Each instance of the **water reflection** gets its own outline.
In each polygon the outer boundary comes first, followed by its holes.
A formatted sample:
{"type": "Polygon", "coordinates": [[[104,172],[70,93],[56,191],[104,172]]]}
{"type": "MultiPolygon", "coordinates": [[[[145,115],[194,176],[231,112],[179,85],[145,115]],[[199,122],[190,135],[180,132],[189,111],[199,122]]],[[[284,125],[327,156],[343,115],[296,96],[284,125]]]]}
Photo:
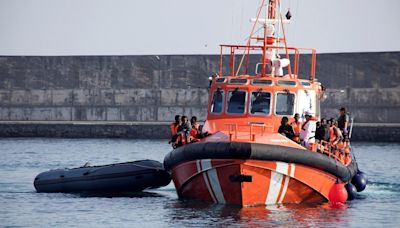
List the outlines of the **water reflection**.
{"type": "Polygon", "coordinates": [[[137,198],[156,197],[165,197],[161,194],[152,192],[79,192],[81,193],[76,193],[70,194],[80,197],[84,197],[91,198],[89,197],[108,198],[118,198],[122,197],[131,198],[137,198]]]}
{"type": "Polygon", "coordinates": [[[197,221],[196,224],[201,226],[205,225],[242,226],[260,227],[271,226],[319,226],[322,224],[333,226],[349,226],[347,207],[332,207],[329,203],[319,204],[293,204],[266,206],[248,207],[242,207],[230,205],[218,205],[206,203],[198,201],[181,201],[177,200],[173,205],[174,210],[169,210],[172,214],[169,216],[172,224],[180,223],[186,225],[190,225],[190,221],[197,221]]]}

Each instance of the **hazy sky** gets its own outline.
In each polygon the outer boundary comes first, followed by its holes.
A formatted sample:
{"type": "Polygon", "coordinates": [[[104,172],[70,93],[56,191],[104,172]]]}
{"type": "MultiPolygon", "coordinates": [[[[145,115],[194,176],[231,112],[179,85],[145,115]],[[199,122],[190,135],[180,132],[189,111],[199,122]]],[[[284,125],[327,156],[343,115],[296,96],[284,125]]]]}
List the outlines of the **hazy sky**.
{"type": "MultiPolygon", "coordinates": [[[[219,52],[219,43],[244,43],[251,29],[250,18],[255,16],[260,0],[107,0],[0,0],[0,55],[131,55],[154,54],[214,54],[219,52]]],[[[283,13],[290,7],[293,15],[292,22],[287,28],[290,46],[316,47],[319,52],[355,52],[378,51],[400,51],[400,0],[286,0],[283,13]]]]}

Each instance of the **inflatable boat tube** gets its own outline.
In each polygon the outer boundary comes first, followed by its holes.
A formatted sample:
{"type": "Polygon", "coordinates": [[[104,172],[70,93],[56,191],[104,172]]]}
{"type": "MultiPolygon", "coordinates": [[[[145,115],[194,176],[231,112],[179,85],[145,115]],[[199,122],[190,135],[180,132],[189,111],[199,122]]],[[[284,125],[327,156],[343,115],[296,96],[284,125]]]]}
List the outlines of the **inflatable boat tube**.
{"type": "Polygon", "coordinates": [[[141,160],[137,161],[99,166],[93,166],[68,169],[60,169],[47,171],[37,175],[34,181],[34,186],[37,192],[121,192],[135,192],[150,188],[156,188],[168,185],[171,180],[169,173],[164,170],[163,165],[159,162],[151,160],[141,160]]]}
{"type": "Polygon", "coordinates": [[[165,156],[164,164],[165,170],[170,170],[175,166],[184,162],[201,159],[243,159],[262,160],[277,161],[300,164],[322,170],[335,176],[345,182],[349,181],[357,173],[357,164],[353,160],[352,163],[346,166],[335,160],[325,155],[307,150],[275,145],[241,142],[202,142],[198,143],[190,144],[175,149],[165,156]]]}

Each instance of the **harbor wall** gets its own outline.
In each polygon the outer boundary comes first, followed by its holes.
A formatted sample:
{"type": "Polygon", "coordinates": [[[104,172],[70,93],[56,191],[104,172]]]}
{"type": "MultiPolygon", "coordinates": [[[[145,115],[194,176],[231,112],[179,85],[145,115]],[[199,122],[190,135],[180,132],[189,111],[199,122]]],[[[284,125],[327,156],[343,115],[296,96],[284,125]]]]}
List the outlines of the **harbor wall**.
{"type": "MultiPolygon", "coordinates": [[[[219,55],[169,55],[159,56],[0,56],[0,122],[37,121],[66,121],[77,122],[82,121],[97,122],[115,122],[162,123],[172,121],[174,114],[197,115],[201,120],[205,120],[208,95],[209,77],[219,69],[219,55]]],[[[337,117],[339,107],[347,106],[356,122],[384,128],[386,123],[400,123],[400,52],[382,52],[380,53],[357,53],[323,54],[317,55],[317,78],[327,89],[328,98],[322,103],[322,114],[326,117],[337,117]]],[[[300,72],[306,74],[306,70],[307,61],[301,61],[300,72]]],[[[2,136],[8,136],[3,130],[2,136]]]]}
{"type": "MultiPolygon", "coordinates": [[[[168,122],[147,122],[97,121],[93,122],[87,121],[6,121],[0,121],[0,137],[47,137],[70,138],[121,138],[144,139],[170,139],[170,130],[168,122]]],[[[352,141],[385,142],[400,142],[399,138],[400,134],[400,124],[382,124],[360,123],[356,123],[353,130],[352,141]]]]}

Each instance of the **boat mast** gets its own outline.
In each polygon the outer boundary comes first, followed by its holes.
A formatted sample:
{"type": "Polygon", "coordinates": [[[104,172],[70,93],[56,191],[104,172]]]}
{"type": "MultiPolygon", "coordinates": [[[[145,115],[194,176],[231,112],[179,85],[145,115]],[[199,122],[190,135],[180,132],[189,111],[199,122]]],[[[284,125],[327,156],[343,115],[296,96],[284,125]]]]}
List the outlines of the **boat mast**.
{"type": "Polygon", "coordinates": [[[276,17],[276,0],[269,0],[268,6],[267,9],[267,17],[264,23],[263,22],[264,30],[263,46],[262,61],[262,76],[265,77],[266,75],[266,65],[268,60],[268,62],[272,59],[267,59],[267,55],[266,54],[268,42],[268,38],[273,39],[273,43],[275,43],[275,37],[269,37],[270,34],[268,34],[268,21],[275,21],[276,17]]]}

